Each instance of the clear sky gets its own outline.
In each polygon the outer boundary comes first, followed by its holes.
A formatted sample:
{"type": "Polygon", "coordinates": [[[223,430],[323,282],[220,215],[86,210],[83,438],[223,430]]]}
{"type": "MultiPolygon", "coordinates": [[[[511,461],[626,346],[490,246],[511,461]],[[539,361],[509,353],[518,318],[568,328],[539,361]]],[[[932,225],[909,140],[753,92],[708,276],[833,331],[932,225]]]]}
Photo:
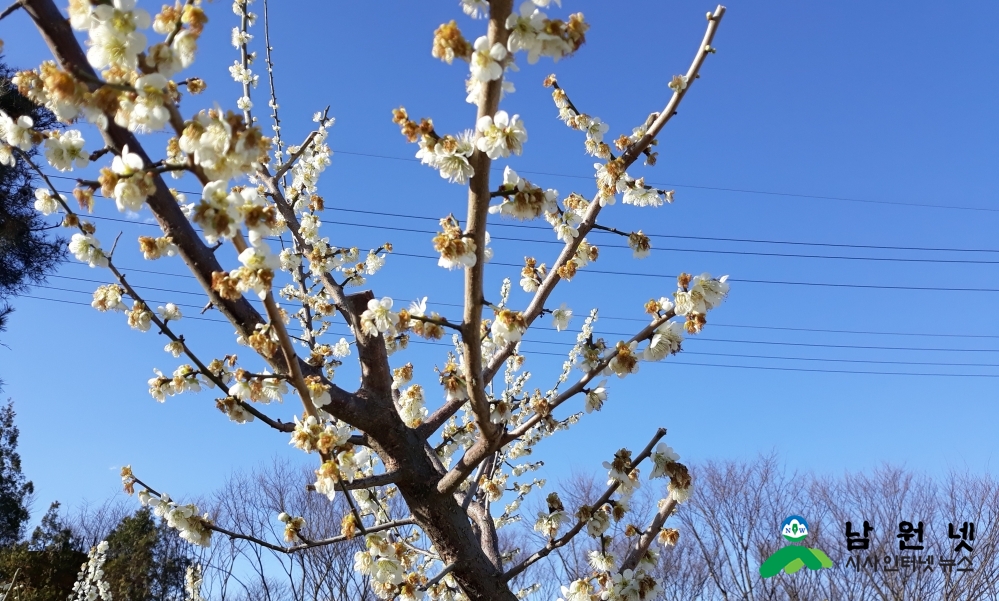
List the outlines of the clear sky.
{"type": "MultiPolygon", "coordinates": [[[[683,353],[611,385],[606,407],[538,448],[552,479],[578,471],[593,472],[621,446],[641,447],[659,425],[685,461],[744,458],[776,449],[791,468],[833,474],[891,462],[938,474],[950,469],[993,470],[999,375],[999,240],[999,168],[997,3],[989,2],[749,2],[731,2],[701,76],[661,136],[659,165],[630,171],[676,191],[676,204],[652,210],[616,205],[602,214],[603,224],[655,234],[653,256],[637,262],[616,238],[593,236],[603,250],[597,264],[555,293],[553,307],[564,301],[579,315],[598,305],[602,315],[597,330],[612,342],[641,328],[643,301],[672,293],[678,272],[731,274],[732,292],[703,334],[686,341],[683,353]]],[[[452,2],[316,2],[274,2],[270,9],[278,91],[287,140],[304,140],[314,111],[331,106],[333,161],[320,183],[328,207],[324,229],[335,243],[371,249],[390,239],[398,252],[369,284],[376,294],[406,301],[429,295],[431,307],[458,318],[461,275],[437,268],[429,256],[432,218],[464,213],[465,191],[418,163],[390,118],[391,109],[404,104],[414,117],[432,116],[439,132],[457,132],[474,126],[474,107],[464,102],[465,63],[449,67],[430,57],[432,31],[454,18],[470,40],[484,32],[484,23],[468,20],[452,2]]],[[[209,492],[228,472],[280,454],[301,455],[259,422],[237,427],[215,409],[210,395],[172,397],[162,406],[148,396],[146,382],[155,366],[170,372],[178,363],[163,351],[163,336],[129,330],[122,315],[99,314],[85,305],[106,274],[70,261],[45,285],[19,300],[0,354],[0,373],[17,408],[25,473],[35,482],[41,510],[53,498],[69,504],[102,498],[119,488],[117,468],[130,463],[139,477],[177,497],[209,492]]],[[[562,126],[542,79],[553,71],[580,109],[611,124],[610,136],[629,132],[668,99],[668,79],[686,70],[704,31],[707,2],[565,0],[551,15],[582,11],[592,25],[585,47],[572,59],[522,66],[501,108],[523,116],[529,135],[524,154],[509,163],[538,185],[593,197],[592,162],[583,152],[582,135],[562,126]]],[[[190,317],[205,303],[177,258],[146,264],[135,252],[135,236],[153,231],[145,211],[130,222],[97,221],[106,246],[122,230],[122,259],[130,280],[155,301],[176,301],[190,317]]],[[[210,86],[201,99],[234,109],[239,90],[226,71],[237,55],[228,42],[236,19],[226,1],[206,5],[210,20],[197,61],[186,74],[204,77],[210,86]]],[[[559,248],[541,221],[518,227],[498,221],[490,227],[496,254],[486,290],[495,298],[502,277],[516,277],[525,253],[551,263],[559,248]]],[[[0,24],[7,60],[16,67],[35,67],[46,52],[25,14],[16,13],[0,24]]],[[[178,326],[204,357],[240,351],[217,312],[202,322],[185,318],[178,326]]],[[[564,353],[575,335],[544,328],[527,336],[526,352],[564,353]]],[[[417,379],[437,391],[430,365],[442,362],[446,348],[414,344],[408,358],[418,365],[417,379]]],[[[540,354],[528,362],[537,386],[547,390],[562,359],[540,354]]],[[[99,199],[97,216],[124,219],[108,200],[99,199]]],[[[264,87],[255,93],[257,115],[266,123],[264,87]]],[[[269,411],[288,420],[299,408],[291,403],[269,411]]],[[[338,383],[350,388],[357,371],[345,366],[338,383]]],[[[512,304],[522,307],[529,297],[515,287],[512,304]]],[[[262,51],[262,26],[253,43],[262,51]]],[[[199,191],[186,180],[178,188],[199,191]]]]}

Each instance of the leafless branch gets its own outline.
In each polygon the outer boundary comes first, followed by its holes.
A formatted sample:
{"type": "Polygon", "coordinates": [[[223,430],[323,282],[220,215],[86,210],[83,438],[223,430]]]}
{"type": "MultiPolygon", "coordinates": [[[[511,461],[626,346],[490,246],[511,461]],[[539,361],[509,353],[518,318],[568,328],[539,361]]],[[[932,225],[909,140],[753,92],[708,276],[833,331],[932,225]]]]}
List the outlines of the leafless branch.
{"type": "MultiPolygon", "coordinates": [[[[309,549],[347,541],[353,538],[341,535],[287,547],[271,543],[257,537],[230,531],[208,523],[209,529],[234,539],[239,539],[248,541],[277,552],[289,554],[309,549]]],[[[414,518],[405,518],[372,526],[367,529],[367,533],[373,533],[409,525],[415,525],[414,518]]]]}
{"type": "MultiPolygon", "coordinates": [[[[560,538],[552,540],[541,549],[537,551],[503,574],[505,579],[510,580],[525,570],[531,565],[548,555],[553,551],[567,544],[585,527],[585,521],[579,520],[573,528],[560,538]]],[[[661,438],[666,435],[666,429],[660,428],[642,452],[633,459],[631,465],[633,469],[651,455],[652,451],[661,438]]],[[[614,482],[592,506],[599,507],[608,502],[619,486],[618,482],[614,482]]]]}

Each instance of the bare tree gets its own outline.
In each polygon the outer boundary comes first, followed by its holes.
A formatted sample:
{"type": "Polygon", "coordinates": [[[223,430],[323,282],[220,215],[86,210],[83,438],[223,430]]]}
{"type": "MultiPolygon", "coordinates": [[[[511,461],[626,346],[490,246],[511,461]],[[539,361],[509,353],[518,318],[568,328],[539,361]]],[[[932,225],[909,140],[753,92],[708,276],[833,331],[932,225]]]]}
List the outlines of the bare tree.
{"type": "MultiPolygon", "coordinates": [[[[205,505],[217,526],[231,531],[260,538],[283,539],[286,526],[276,518],[280,513],[301,516],[308,525],[299,534],[306,539],[312,539],[314,534],[339,530],[343,516],[350,513],[347,503],[339,497],[331,503],[325,496],[307,489],[315,474],[308,467],[285,460],[274,459],[270,464],[259,466],[251,471],[234,473],[205,505]]],[[[207,560],[204,565],[207,573],[226,571],[243,575],[236,585],[240,592],[234,595],[232,591],[211,591],[221,599],[279,599],[292,598],[305,601],[362,600],[372,598],[366,579],[353,570],[354,554],[364,549],[362,538],[358,538],[348,544],[311,547],[293,555],[251,544],[244,539],[233,539],[231,543],[237,560],[223,560],[218,567],[207,560]]],[[[216,585],[210,579],[206,585],[206,592],[216,585]]]]}
{"type": "MultiPolygon", "coordinates": [[[[677,513],[679,538],[662,552],[658,568],[665,600],[831,600],[882,601],[898,599],[984,600],[999,599],[997,537],[994,532],[999,485],[992,476],[953,472],[939,479],[886,465],[869,472],[822,477],[784,470],[778,457],[772,453],[749,461],[708,462],[694,467],[695,485],[693,496],[677,513]],[[778,527],[789,514],[806,516],[810,529],[806,545],[824,550],[834,562],[834,569],[806,570],[762,579],[759,565],[784,543],[778,527]],[[898,529],[901,521],[923,522],[924,551],[900,551],[898,529]],[[868,550],[847,549],[845,525],[849,520],[854,532],[862,532],[864,520],[872,526],[868,550]],[[961,538],[950,538],[966,521],[976,525],[973,553],[954,551],[961,538]],[[974,571],[958,571],[958,565],[945,570],[939,560],[959,561],[962,556],[970,557],[974,571]],[[904,565],[895,557],[917,554],[924,563],[904,565]]],[[[593,487],[592,479],[579,476],[566,483],[566,499],[587,499],[593,487]]],[[[585,550],[566,547],[575,557],[562,558],[566,570],[585,561],[585,550]]]]}

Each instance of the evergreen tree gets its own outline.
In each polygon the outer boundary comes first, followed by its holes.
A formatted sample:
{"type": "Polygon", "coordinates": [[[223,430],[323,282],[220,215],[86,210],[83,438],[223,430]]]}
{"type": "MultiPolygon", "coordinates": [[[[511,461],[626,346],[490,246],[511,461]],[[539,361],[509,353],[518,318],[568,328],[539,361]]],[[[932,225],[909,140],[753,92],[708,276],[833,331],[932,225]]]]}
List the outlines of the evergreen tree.
{"type": "Polygon", "coordinates": [[[184,591],[185,571],[191,560],[185,555],[185,549],[175,530],[171,529],[161,522],[157,524],[148,508],[142,508],[133,515],[124,518],[107,538],[109,548],[105,565],[105,577],[111,588],[114,599],[127,599],[131,601],[166,601],[182,597],[184,591]]]}
{"type": "MultiPolygon", "coordinates": [[[[25,291],[28,285],[43,282],[64,254],[65,244],[63,240],[49,236],[46,231],[52,228],[46,225],[34,208],[33,175],[25,161],[17,161],[13,167],[0,164],[0,301],[25,291]]],[[[0,109],[14,119],[26,115],[32,118],[37,129],[46,129],[56,125],[55,117],[50,111],[33,103],[19,93],[10,80],[15,71],[0,61],[0,109]]],[[[0,327],[10,312],[10,308],[0,303],[0,327]]]]}
{"type": "Polygon", "coordinates": [[[23,535],[25,524],[29,518],[28,503],[29,497],[34,491],[33,484],[26,480],[21,470],[21,460],[17,450],[19,430],[14,422],[15,413],[12,403],[8,401],[6,405],[0,409],[0,547],[8,547],[18,542],[23,535]]]}
{"type": "Polygon", "coordinates": [[[22,601],[65,601],[71,593],[80,567],[87,559],[86,554],[79,550],[79,542],[59,514],[60,503],[54,501],[29,540],[0,549],[0,581],[9,582],[17,571],[17,600],[22,601]]]}

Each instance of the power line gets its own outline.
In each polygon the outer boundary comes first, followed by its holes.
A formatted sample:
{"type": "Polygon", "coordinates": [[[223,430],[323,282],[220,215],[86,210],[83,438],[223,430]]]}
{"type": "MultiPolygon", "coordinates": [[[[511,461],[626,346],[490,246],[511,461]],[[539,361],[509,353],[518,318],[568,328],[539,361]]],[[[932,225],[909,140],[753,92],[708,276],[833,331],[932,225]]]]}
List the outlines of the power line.
{"type": "MultiPolygon", "coordinates": [[[[860,335],[901,336],[983,339],[999,339],[999,335],[981,334],[962,334],[876,331],[864,330],[844,330],[820,328],[806,328],[782,326],[756,325],[721,323],[712,322],[710,327],[724,327],[766,330],[860,335]]],[[[119,266],[122,271],[176,277],[191,279],[191,274],[180,274],[129,267],[119,266]]],[[[626,321],[641,323],[648,323],[650,319],[644,318],[599,315],[599,319],[603,320],[626,321]]],[[[76,278],[59,274],[54,274],[48,277],[60,278],[99,284],[108,283],[101,280],[82,278],[76,278]]],[[[432,301],[436,305],[459,308],[464,308],[462,304],[439,301],[432,301]]],[[[200,295],[204,292],[192,292],[168,290],[163,291],[200,295]]],[[[631,334],[616,332],[608,332],[608,334],[630,336],[631,334]]],[[[72,265],[83,267],[83,263],[68,263],[72,265]]]]}
{"type": "MultiPolygon", "coordinates": [[[[999,352],[999,349],[934,348],[861,345],[845,345],[822,343],[804,343],[784,341],[767,341],[709,338],[702,336],[698,336],[697,341],[710,342],[767,345],[776,346],[791,346],[811,348],[827,348],[861,350],[880,350],[926,352],[964,352],[987,353],[999,352]]],[[[44,285],[38,285],[39,288],[55,290],[66,292],[91,295],[92,293],[88,291],[75,290],[44,285]]],[[[616,335],[630,337],[632,333],[597,332],[597,335],[611,336],[616,335]]],[[[201,310],[201,306],[175,303],[179,306],[201,310]]],[[[543,344],[566,344],[561,342],[551,341],[533,341],[543,344]]],[[[164,303],[168,301],[146,299],[151,303],[164,303]]]]}
{"type": "MultiPolygon", "coordinates": [[[[818,259],[893,262],[920,263],[965,264],[982,264],[999,265],[999,260],[947,259],[885,257],[863,257],[776,253],[753,251],[743,251],[657,247],[651,249],[656,252],[680,252],[698,254],[715,254],[818,259]]],[[[375,224],[353,223],[338,221],[323,221],[324,224],[397,231],[435,235],[436,231],[375,224]]],[[[563,246],[566,244],[559,240],[538,240],[490,235],[492,240],[549,244],[563,246]]],[[[614,248],[631,250],[629,246],[624,244],[599,244],[603,248],[614,248]]]]}
{"type": "MultiPolygon", "coordinates": [[[[781,253],[739,250],[697,249],[664,247],[652,247],[653,252],[676,252],[698,254],[721,254],[726,255],[837,260],[914,263],[967,264],[999,265],[999,260],[914,258],[894,257],[859,257],[839,255],[818,255],[795,253],[781,253]]],[[[355,223],[326,220],[325,224],[435,235],[436,231],[377,224],[355,223]]],[[[564,242],[555,239],[541,240],[501,236],[491,236],[491,240],[544,244],[564,246],[564,242]]],[[[932,250],[956,252],[999,252],[998,250],[938,249],[928,249],[908,247],[884,247],[856,246],[862,248],[922,250],[932,250]]],[[[155,223],[141,222],[124,219],[92,215],[92,219],[155,227],[160,227],[155,223]]],[[[626,244],[611,244],[601,243],[599,247],[631,250],[626,244]]],[[[750,242],[745,240],[716,238],[703,238],[707,240],[750,242]]],[[[755,241],[773,244],[806,244],[791,242],[755,241]]],[[[692,238],[681,236],[670,236],[676,238],[692,238]]],[[[827,245],[831,246],[850,246],[848,245],[827,245]]],[[[550,231],[546,227],[543,231],[550,231]]],[[[543,228],[531,228],[541,230],[543,228]]],[[[370,213],[366,211],[357,212],[370,213]]]]}
{"type": "MultiPolygon", "coordinates": [[[[934,247],[894,246],[835,243],[823,243],[813,242],[740,238],[711,237],[668,234],[646,233],[650,238],[659,238],[721,242],[730,242],[821,247],[913,251],[944,252],[995,253],[999,253],[999,249],[978,249],[934,247]]],[[[334,205],[326,205],[332,210],[355,213],[402,218],[434,221],[438,222],[441,218],[429,216],[423,216],[348,208],[334,205]]],[[[496,222],[490,225],[497,226],[551,232],[551,228],[542,226],[533,226],[528,224],[496,222]]],[[[610,234],[599,230],[592,230],[595,234],[610,234]]]]}
{"type": "MultiPolygon", "coordinates": [[[[999,253],[999,249],[980,249],[937,247],[900,246],[861,244],[827,243],[779,240],[767,240],[747,238],[712,237],[654,233],[645,233],[651,238],[656,238],[721,242],[728,242],[816,247],[849,248],[881,250],[934,252],[981,253],[999,253]]],[[[391,212],[354,209],[333,205],[326,205],[329,209],[346,212],[409,219],[439,221],[439,217],[404,214],[391,212]]],[[[500,221],[490,225],[494,226],[514,228],[544,232],[551,232],[551,228],[520,223],[505,223],[500,221]]],[[[141,225],[157,226],[155,224],[117,218],[103,217],[94,218],[141,225]]],[[[67,176],[49,175],[49,177],[71,180],[77,179],[67,176]]],[[[199,196],[202,192],[186,191],[178,191],[187,194],[199,196]]],[[[70,191],[58,191],[64,194],[70,194],[70,191]]],[[[607,234],[598,230],[594,230],[595,233],[607,234]]]]}
{"type": "MultiPolygon", "coordinates": [[[[862,289],[903,290],[913,291],[966,292],[992,293],[999,292],[998,288],[970,288],[911,286],[862,284],[856,283],[846,284],[822,282],[809,282],[774,280],[763,280],[743,278],[729,278],[729,281],[734,282],[769,285],[781,285],[862,289]]],[[[635,277],[648,277],[673,279],[677,276],[651,273],[612,271],[589,268],[584,268],[581,273],[635,277]]],[[[424,259],[437,261],[440,257],[410,253],[392,252],[394,256],[424,259]]],[[[512,267],[520,269],[523,265],[517,264],[492,261],[492,265],[512,267]]],[[[386,227],[365,225],[364,227],[374,227],[380,229],[394,229],[386,227]]],[[[356,227],[361,224],[348,224],[356,227]]],[[[97,219],[113,219],[99,217],[97,219]]],[[[139,224],[141,222],[128,222],[139,224]]]]}
{"type": "MultiPolygon", "coordinates": [[[[882,285],[862,284],[847,284],[820,282],[810,282],[775,280],[764,280],[729,277],[729,282],[771,285],[781,285],[859,289],[905,290],[912,291],[961,292],[973,292],[992,293],[999,292],[999,289],[991,288],[967,288],[915,286],[882,285]]],[[[601,270],[584,267],[578,273],[585,273],[631,277],[676,279],[676,275],[601,270]]],[[[437,261],[439,257],[397,252],[392,252],[393,256],[426,259],[437,261]]],[[[492,265],[522,268],[522,265],[492,261],[492,265]]]]}
{"type": "MultiPolygon", "coordinates": [[[[944,205],[925,203],[912,203],[833,196],[791,193],[772,191],[708,186],[688,184],[653,182],[648,181],[649,185],[661,188],[685,188],[759,195],[796,198],[803,198],[815,200],[828,200],[858,203],[956,210],[995,212],[999,212],[999,209],[979,207],[944,205]]],[[[414,162],[419,162],[418,158],[400,157],[333,149],[334,153],[372,158],[414,162]]],[[[517,169],[518,173],[559,177],[586,180],[593,180],[593,176],[589,176],[517,169]]],[[[500,166],[496,165],[491,168],[498,171],[500,166]]]]}
{"type": "MultiPolygon", "coordinates": [[[[797,372],[827,373],[869,375],[921,376],[940,377],[979,377],[992,378],[999,377],[999,374],[962,374],[918,372],[889,372],[842,370],[831,370],[769,366],[754,366],[719,364],[690,362],[679,360],[664,362],[656,362],[665,365],[680,365],[713,367],[717,368],[769,370],[797,372]]],[[[812,358],[794,358],[742,355],[736,355],[714,354],[714,356],[795,360],[836,361],[832,360],[812,358]]],[[[84,307],[90,307],[87,303],[29,295],[21,297],[84,307]]],[[[976,364],[964,364],[942,363],[938,364],[913,362],[909,363],[868,361],[868,363],[890,363],[904,365],[971,366],[976,364]]],[[[412,343],[451,347],[449,344],[429,341],[411,340],[412,343]]],[[[184,319],[189,319],[228,324],[227,321],[196,317],[189,317],[185,316],[184,319]]],[[[531,351],[532,355],[540,355],[564,357],[564,354],[539,351],[531,351]]],[[[685,354],[694,354],[711,356],[711,353],[699,353],[684,351],[685,354]]]]}
{"type": "MultiPolygon", "coordinates": [[[[728,255],[837,260],[916,263],[961,264],[999,265],[999,260],[915,258],[885,257],[860,257],[836,255],[815,255],[796,253],[776,253],[755,251],[653,247],[653,252],[674,252],[698,254],[719,254],[728,255]]],[[[435,235],[437,231],[376,224],[354,223],[328,220],[322,222],[325,224],[422,234],[435,235]]],[[[555,239],[541,240],[491,235],[491,240],[544,244],[564,246],[564,242],[555,239]]],[[[92,215],[91,218],[102,221],[109,221],[154,227],[158,227],[158,224],[92,215]]],[[[611,244],[601,243],[599,247],[631,250],[626,244],[611,244]]],[[[999,251],[973,251],[977,252],[999,252],[999,251]]]]}

